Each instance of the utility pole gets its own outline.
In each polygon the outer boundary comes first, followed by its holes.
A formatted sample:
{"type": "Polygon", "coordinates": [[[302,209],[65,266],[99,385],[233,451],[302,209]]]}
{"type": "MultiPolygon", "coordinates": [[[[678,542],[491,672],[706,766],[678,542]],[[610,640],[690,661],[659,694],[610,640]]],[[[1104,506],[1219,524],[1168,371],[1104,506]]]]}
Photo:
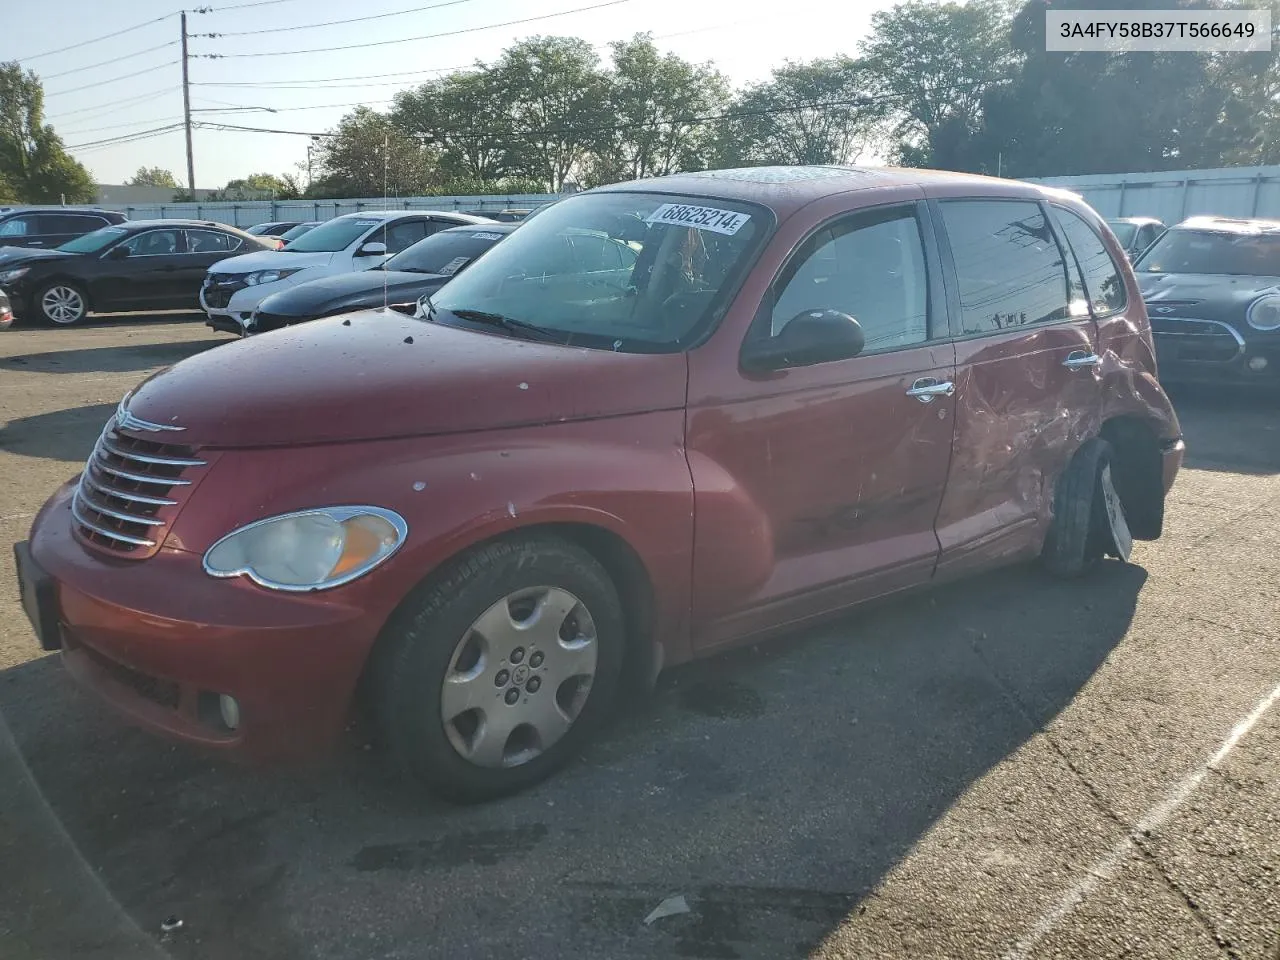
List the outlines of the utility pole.
{"type": "Polygon", "coordinates": [[[195,199],[195,182],[192,137],[192,127],[189,85],[187,16],[186,11],[181,11],[182,84],[183,92],[188,187],[193,199],[195,199]]]}

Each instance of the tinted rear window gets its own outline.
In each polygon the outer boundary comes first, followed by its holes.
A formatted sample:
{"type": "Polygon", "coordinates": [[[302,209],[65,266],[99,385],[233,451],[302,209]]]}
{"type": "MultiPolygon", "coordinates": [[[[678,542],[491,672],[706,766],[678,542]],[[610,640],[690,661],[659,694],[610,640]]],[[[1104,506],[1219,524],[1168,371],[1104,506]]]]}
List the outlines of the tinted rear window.
{"type": "Polygon", "coordinates": [[[940,203],[958,278],[962,311],[961,324],[963,335],[990,333],[1037,323],[1058,321],[1068,316],[1067,276],[1062,254],[1039,205],[1031,201],[978,200],[954,200],[940,203]]]}
{"type": "Polygon", "coordinates": [[[1054,214],[1080,267],[1089,301],[1094,311],[1100,313],[1109,313],[1123,308],[1127,302],[1122,272],[1090,225],[1072,211],[1054,207],[1054,214]]]}

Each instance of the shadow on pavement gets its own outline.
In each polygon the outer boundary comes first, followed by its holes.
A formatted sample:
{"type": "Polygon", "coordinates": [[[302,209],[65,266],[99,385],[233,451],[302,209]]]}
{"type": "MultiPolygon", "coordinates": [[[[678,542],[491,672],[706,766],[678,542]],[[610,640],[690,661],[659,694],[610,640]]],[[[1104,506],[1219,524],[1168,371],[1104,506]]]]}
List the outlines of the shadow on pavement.
{"type": "MultiPolygon", "coordinates": [[[[802,956],[842,921],[964,792],[1068,705],[1127,631],[1147,574],[1140,567],[1109,563],[1084,581],[1064,585],[1022,566],[1003,570],[902,603],[886,604],[793,638],[671,671],[652,699],[614,725],[577,763],[526,794],[480,807],[457,808],[426,799],[384,776],[375,756],[350,743],[331,767],[307,770],[245,770],[124,729],[68,680],[53,657],[0,672],[0,710],[47,801],[90,866],[143,930],[155,932],[171,913],[185,922],[163,945],[174,958],[435,957],[781,958],[802,956]],[[664,897],[685,893],[692,911],[645,927],[643,919],[664,897]]],[[[24,921],[26,905],[43,894],[18,851],[0,852],[11,891],[0,902],[0,926],[40,956],[57,934],[24,921]]]]}
{"type": "Polygon", "coordinates": [[[105,424],[117,409],[117,403],[106,403],[67,409],[10,420],[0,430],[0,450],[24,456],[82,463],[87,459],[105,424]]]}
{"type": "Polygon", "coordinates": [[[121,373],[147,370],[156,367],[168,366],[190,356],[229,341],[225,339],[210,339],[197,341],[189,340],[131,345],[121,345],[51,351],[0,358],[0,371],[9,370],[37,373],[80,374],[91,372],[121,373]]]}
{"type": "Polygon", "coordinates": [[[1259,475],[1280,474],[1280,391],[1178,386],[1168,388],[1184,432],[1187,448],[1185,465],[1189,468],[1259,475]]]}

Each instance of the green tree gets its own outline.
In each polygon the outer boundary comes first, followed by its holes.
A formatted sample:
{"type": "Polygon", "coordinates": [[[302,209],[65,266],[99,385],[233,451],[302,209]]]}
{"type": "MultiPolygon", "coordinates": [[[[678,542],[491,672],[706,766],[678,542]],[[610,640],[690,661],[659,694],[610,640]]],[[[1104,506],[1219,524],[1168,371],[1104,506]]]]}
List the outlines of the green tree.
{"type": "Polygon", "coordinates": [[[510,171],[513,136],[508,91],[495,72],[477,63],[475,69],[450,74],[398,95],[391,116],[394,123],[408,134],[439,147],[441,154],[439,161],[442,172],[447,177],[485,181],[503,176],[510,171]]]}
{"type": "Polygon", "coordinates": [[[281,177],[268,173],[256,173],[244,178],[234,179],[228,182],[224,188],[207,199],[214,200],[291,199],[297,199],[301,194],[296,180],[287,174],[281,177]]]}
{"type": "Polygon", "coordinates": [[[394,123],[387,116],[362,105],[343,118],[335,132],[320,142],[316,157],[319,173],[308,194],[317,197],[381,197],[385,190],[395,196],[415,196],[427,193],[437,178],[437,155],[394,123]]]}
{"type": "Polygon", "coordinates": [[[159,187],[178,190],[178,184],[172,172],[166,169],[158,167],[139,167],[134,176],[126,181],[126,185],[159,187]]]}
{"type": "Polygon", "coordinates": [[[770,80],[752,87],[740,94],[721,128],[721,144],[717,159],[720,164],[840,164],[854,162],[874,138],[883,114],[880,103],[866,93],[867,79],[861,65],[847,57],[801,63],[789,62],[774,70],[770,80]]]}
{"type": "Polygon", "coordinates": [[[729,101],[729,84],[725,77],[708,65],[694,65],[672,54],[660,55],[649,34],[638,34],[630,40],[612,44],[613,70],[606,74],[606,105],[617,130],[599,136],[587,181],[597,183],[665,175],[682,170],[703,168],[712,148],[714,128],[705,118],[723,110],[729,101]]]}
{"type": "Polygon", "coordinates": [[[506,49],[493,68],[494,78],[506,95],[512,126],[513,153],[509,172],[541,180],[552,192],[559,192],[570,175],[577,171],[611,125],[606,98],[607,84],[593,48],[584,41],[571,38],[531,37],[506,49]]]}
{"type": "Polygon", "coordinates": [[[984,99],[991,90],[1008,81],[1019,59],[1009,42],[1009,5],[991,0],[972,0],[966,4],[911,0],[872,15],[872,32],[861,49],[872,91],[884,98],[889,119],[889,144],[894,158],[909,164],[958,169],[976,169],[974,141],[982,127],[984,99]]]}
{"type": "Polygon", "coordinates": [[[22,70],[17,62],[0,65],[0,179],[17,201],[33,203],[84,202],[94,199],[96,189],[88,171],[68,154],[52,126],[44,122],[42,85],[34,72],[22,70]]]}

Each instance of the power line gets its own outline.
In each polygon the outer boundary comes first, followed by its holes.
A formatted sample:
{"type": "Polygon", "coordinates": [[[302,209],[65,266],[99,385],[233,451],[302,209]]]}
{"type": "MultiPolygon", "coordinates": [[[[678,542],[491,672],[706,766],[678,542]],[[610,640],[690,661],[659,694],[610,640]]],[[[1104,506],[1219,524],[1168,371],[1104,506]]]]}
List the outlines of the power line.
{"type": "Polygon", "coordinates": [[[362,22],[400,16],[467,3],[475,0],[446,0],[446,1],[425,6],[379,14],[341,20],[243,31],[223,32],[216,32],[205,34],[193,34],[194,37],[204,37],[213,38],[255,35],[269,33],[298,31],[362,22]]]}
{"type": "Polygon", "coordinates": [[[45,93],[45,98],[71,93],[112,83],[153,72],[179,63],[180,59],[176,59],[131,73],[86,84],[73,88],[45,93]]]}
{"type": "Polygon", "coordinates": [[[177,14],[171,13],[118,31],[63,47],[29,56],[15,62],[23,63],[75,49],[88,45],[117,37],[125,34],[166,20],[177,14]]]}
{"type": "Polygon", "coordinates": [[[125,99],[97,104],[92,106],[79,108],[58,113],[54,115],[60,119],[77,114],[96,111],[113,110],[120,107],[137,105],[174,92],[172,89],[167,88],[125,99]]]}
{"type": "Polygon", "coordinates": [[[138,51],[93,64],[83,66],[64,71],[60,73],[43,76],[40,80],[44,81],[116,63],[175,45],[178,41],[170,41],[138,51]]]}
{"type": "Polygon", "coordinates": [[[181,117],[166,117],[164,118],[153,118],[143,121],[133,121],[122,123],[117,123],[103,127],[89,128],[76,128],[69,131],[60,131],[73,136],[110,130],[120,130],[124,128],[149,124],[175,122],[180,121],[181,117]]]}
{"type": "Polygon", "coordinates": [[[466,34],[550,19],[629,3],[633,0],[607,0],[603,2],[564,11],[492,24],[426,35],[365,43],[351,44],[330,47],[255,53],[209,54],[198,54],[194,56],[210,59],[248,58],[297,55],[374,47],[466,34]]]}
{"type": "Polygon", "coordinates": [[[72,150],[82,150],[94,147],[118,145],[165,134],[183,128],[183,122],[177,122],[167,126],[155,128],[151,130],[142,131],[80,144],[68,145],[65,149],[72,150]]]}
{"type": "MultiPolygon", "coordinates": [[[[463,65],[370,75],[353,75],[325,78],[302,78],[274,81],[205,82],[192,83],[193,86],[229,88],[272,89],[314,89],[317,84],[324,85],[331,89],[354,89],[381,86],[397,86],[401,81],[392,81],[364,84],[343,84],[349,80],[382,80],[389,77],[404,77],[457,72],[475,69],[477,65],[473,62],[463,65]]],[[[650,38],[656,41],[733,27],[765,17],[755,17],[723,24],[715,24],[700,28],[659,35],[650,38]]],[[[612,47],[614,43],[627,41],[612,41],[593,45],[593,49],[604,50],[612,47]]]]}
{"type": "Polygon", "coordinates": [[[299,2],[299,0],[255,0],[255,2],[250,2],[227,6],[209,7],[197,7],[190,12],[203,14],[212,13],[220,13],[243,9],[253,8],[289,2],[299,2]]]}

